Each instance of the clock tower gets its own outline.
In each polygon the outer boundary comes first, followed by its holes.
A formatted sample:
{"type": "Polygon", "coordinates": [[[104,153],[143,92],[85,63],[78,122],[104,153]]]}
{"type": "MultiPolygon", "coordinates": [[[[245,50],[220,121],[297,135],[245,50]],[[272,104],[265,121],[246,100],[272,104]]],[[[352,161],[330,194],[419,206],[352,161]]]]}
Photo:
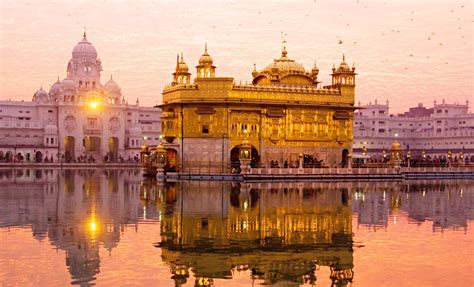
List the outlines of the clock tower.
{"type": "Polygon", "coordinates": [[[72,52],[72,57],[67,66],[67,76],[74,81],[76,88],[86,91],[95,89],[100,86],[100,73],[102,70],[101,62],[97,56],[97,52],[93,45],[87,40],[86,32],[83,33],[83,38],[74,48],[72,52]]]}

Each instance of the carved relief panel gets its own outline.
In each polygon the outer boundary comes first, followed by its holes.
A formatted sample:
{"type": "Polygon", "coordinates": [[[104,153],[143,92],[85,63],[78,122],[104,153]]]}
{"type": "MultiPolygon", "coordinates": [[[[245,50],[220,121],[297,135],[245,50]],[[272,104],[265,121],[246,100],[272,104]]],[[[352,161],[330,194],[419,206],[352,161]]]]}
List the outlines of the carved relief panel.
{"type": "Polygon", "coordinates": [[[65,130],[69,133],[73,133],[76,129],[76,124],[77,126],[76,119],[72,116],[67,116],[65,119],[65,130]]]}
{"type": "Polygon", "coordinates": [[[116,134],[120,128],[120,122],[118,118],[116,117],[114,117],[109,120],[109,130],[112,134],[116,134]]]}

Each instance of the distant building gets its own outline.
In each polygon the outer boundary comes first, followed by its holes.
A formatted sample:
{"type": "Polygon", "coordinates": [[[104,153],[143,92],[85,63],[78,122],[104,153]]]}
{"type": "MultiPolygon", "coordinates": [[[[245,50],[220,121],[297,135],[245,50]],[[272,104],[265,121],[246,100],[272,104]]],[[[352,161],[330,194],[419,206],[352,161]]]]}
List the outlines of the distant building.
{"type": "Polygon", "coordinates": [[[448,104],[444,101],[440,104],[434,103],[433,108],[426,108],[421,104],[402,114],[394,115],[389,113],[389,105],[375,102],[364,106],[354,115],[354,141],[353,145],[354,153],[363,153],[364,151],[373,156],[381,156],[384,151],[388,154],[393,141],[399,141],[405,151],[409,150],[414,157],[419,157],[423,155],[445,157],[450,150],[453,158],[470,157],[474,156],[474,114],[469,111],[469,103],[461,104],[448,104]]]}
{"type": "Polygon", "coordinates": [[[158,108],[146,107],[140,107],[137,99],[136,103],[129,105],[123,96],[119,85],[111,77],[105,84],[101,84],[101,77],[102,65],[95,48],[87,39],[84,32],[83,39],[73,48],[72,57],[67,64],[67,77],[54,83],[48,92],[41,88],[34,94],[31,102],[17,101],[0,101],[0,161],[8,162],[15,161],[57,161],[61,158],[66,161],[74,161],[81,157],[93,158],[100,162],[104,159],[115,162],[121,159],[127,160],[138,155],[142,144],[158,144],[161,125],[161,112],[158,108]]]}
{"type": "Polygon", "coordinates": [[[168,152],[168,162],[171,167],[181,162],[186,167],[203,164],[208,167],[212,164],[221,171],[227,171],[229,164],[238,162],[240,151],[244,142],[252,147],[252,165],[262,164],[268,165],[272,162],[296,164],[301,153],[307,159],[322,160],[324,165],[333,166],[346,162],[352,147],[352,128],[355,88],[355,67],[350,67],[345,61],[344,55],[340,65],[332,69],[332,84],[321,88],[318,79],[319,70],[315,65],[311,70],[307,70],[299,63],[289,58],[285,46],[280,57],[258,72],[255,67],[252,73],[253,81],[249,84],[237,84],[232,77],[216,77],[213,61],[206,48],[196,67],[196,78],[191,83],[191,74],[182,57],[177,59],[173,80],[163,91],[162,117],[163,135],[166,140],[164,145],[168,152]]]}

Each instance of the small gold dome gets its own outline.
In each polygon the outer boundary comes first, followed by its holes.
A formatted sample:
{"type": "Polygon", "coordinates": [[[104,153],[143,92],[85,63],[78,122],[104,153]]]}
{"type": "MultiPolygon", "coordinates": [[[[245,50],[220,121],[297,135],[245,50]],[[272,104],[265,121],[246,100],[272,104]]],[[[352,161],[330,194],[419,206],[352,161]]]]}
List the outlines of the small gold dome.
{"type": "Polygon", "coordinates": [[[399,142],[395,141],[392,145],[392,150],[401,150],[401,146],[399,142]]]}
{"type": "Polygon", "coordinates": [[[338,71],[350,71],[350,67],[349,66],[345,61],[345,56],[343,53],[343,59],[338,68],[338,71]]]}
{"type": "Polygon", "coordinates": [[[212,58],[208,53],[207,48],[207,42],[205,45],[205,51],[201,56],[199,59],[199,64],[211,64],[213,63],[213,59],[212,58]]]}
{"type": "Polygon", "coordinates": [[[189,70],[188,66],[184,61],[183,57],[183,53],[181,53],[181,57],[179,62],[178,65],[178,71],[181,72],[188,72],[189,70]]]}
{"type": "Polygon", "coordinates": [[[316,65],[316,61],[311,71],[313,75],[314,74],[318,74],[319,73],[319,69],[316,65]]]}

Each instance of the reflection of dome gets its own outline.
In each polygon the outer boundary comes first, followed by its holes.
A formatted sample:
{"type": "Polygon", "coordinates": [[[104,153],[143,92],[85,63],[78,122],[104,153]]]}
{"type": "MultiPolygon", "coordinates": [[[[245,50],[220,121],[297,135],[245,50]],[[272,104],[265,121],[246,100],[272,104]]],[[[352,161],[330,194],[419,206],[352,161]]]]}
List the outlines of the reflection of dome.
{"type": "Polygon", "coordinates": [[[57,134],[58,129],[56,125],[54,125],[48,124],[50,125],[46,125],[44,129],[46,135],[47,134],[57,134]]]}
{"type": "Polygon", "coordinates": [[[97,52],[93,45],[88,41],[86,37],[86,33],[84,31],[84,35],[83,38],[74,48],[72,52],[72,56],[73,58],[84,59],[97,59],[97,52]]]}
{"type": "Polygon", "coordinates": [[[68,77],[67,77],[60,82],[60,83],[63,90],[75,90],[75,85],[73,80],[68,77]]]}
{"type": "Polygon", "coordinates": [[[285,48],[282,52],[282,57],[281,55],[280,59],[275,59],[274,63],[272,63],[266,66],[261,72],[264,73],[264,72],[271,73],[272,69],[277,68],[280,73],[284,73],[295,72],[305,73],[305,68],[300,64],[295,62],[295,61],[288,58],[286,49],[285,48]]]}
{"type": "Polygon", "coordinates": [[[39,90],[34,93],[33,97],[33,101],[38,102],[49,102],[49,95],[46,91],[42,89],[42,86],[39,90]]]}
{"type": "Polygon", "coordinates": [[[111,91],[120,91],[120,87],[113,79],[111,74],[110,80],[106,82],[105,87],[106,90],[111,91]]]}
{"type": "Polygon", "coordinates": [[[52,86],[51,86],[49,94],[52,96],[59,94],[61,90],[61,84],[59,80],[59,76],[57,80],[52,86]]]}

